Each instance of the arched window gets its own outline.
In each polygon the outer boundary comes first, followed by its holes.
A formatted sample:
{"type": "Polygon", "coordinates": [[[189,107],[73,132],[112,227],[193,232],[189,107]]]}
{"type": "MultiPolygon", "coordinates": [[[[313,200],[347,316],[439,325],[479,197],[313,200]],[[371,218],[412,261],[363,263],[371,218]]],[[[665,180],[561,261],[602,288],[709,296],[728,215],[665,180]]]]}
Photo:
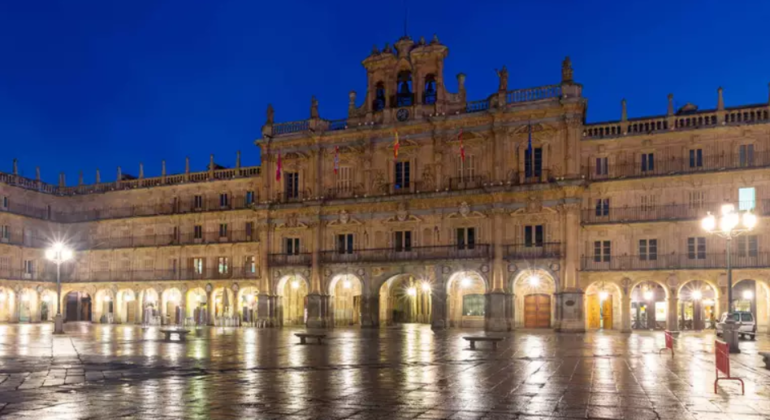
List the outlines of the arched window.
{"type": "Polygon", "coordinates": [[[414,99],[412,91],[412,77],[410,71],[401,71],[398,75],[397,82],[398,86],[397,87],[396,102],[395,102],[398,107],[406,106],[410,106],[414,104],[414,99]]]}
{"type": "Polygon", "coordinates": [[[373,111],[379,111],[385,108],[385,90],[383,82],[378,82],[375,86],[375,97],[373,101],[373,111]]]}
{"type": "Polygon", "coordinates": [[[425,79],[425,83],[423,97],[423,104],[435,104],[437,97],[436,80],[434,74],[428,74],[425,79]]]}

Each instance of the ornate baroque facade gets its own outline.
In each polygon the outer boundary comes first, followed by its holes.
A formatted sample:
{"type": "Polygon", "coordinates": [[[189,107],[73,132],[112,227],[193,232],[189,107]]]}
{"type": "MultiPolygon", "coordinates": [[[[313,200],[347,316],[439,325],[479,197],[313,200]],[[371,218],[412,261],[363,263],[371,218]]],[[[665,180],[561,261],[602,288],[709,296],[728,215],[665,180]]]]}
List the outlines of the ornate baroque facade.
{"type": "MultiPolygon", "coordinates": [[[[351,91],[347,119],[324,120],[313,98],[308,120],[276,123],[270,106],[260,140],[262,166],[222,168],[212,160],[206,171],[167,175],[149,178],[118,173],[117,181],[67,187],[62,175],[58,187],[12,173],[0,176],[0,321],[33,322],[52,319],[55,312],[55,266],[45,261],[44,250],[53,240],[63,240],[76,250],[75,259],[62,265],[62,310],[67,321],[146,322],[273,326],[304,324],[315,328],[354,324],[369,328],[399,322],[430,322],[434,328],[481,327],[491,330],[540,327],[568,331],[602,328],[629,331],[633,328],[708,329],[711,316],[726,309],[725,243],[701,231],[698,219],[727,201],[763,214],[768,209],[761,197],[770,187],[770,124],[768,104],[726,108],[719,88],[717,108],[703,111],[689,104],[676,111],[670,95],[666,115],[628,119],[624,100],[619,121],[586,124],[586,103],[568,57],[562,64],[559,84],[510,91],[506,68],[499,70],[499,89],[484,100],[467,101],[464,74],[457,75],[458,93],[447,92],[442,66],[449,50],[437,40],[401,38],[393,47],[377,48],[362,62],[367,72],[367,92],[362,101],[351,91]]],[[[756,232],[735,242],[735,277],[740,298],[758,315],[760,328],[768,326],[768,243],[761,218],[756,232]]]]}

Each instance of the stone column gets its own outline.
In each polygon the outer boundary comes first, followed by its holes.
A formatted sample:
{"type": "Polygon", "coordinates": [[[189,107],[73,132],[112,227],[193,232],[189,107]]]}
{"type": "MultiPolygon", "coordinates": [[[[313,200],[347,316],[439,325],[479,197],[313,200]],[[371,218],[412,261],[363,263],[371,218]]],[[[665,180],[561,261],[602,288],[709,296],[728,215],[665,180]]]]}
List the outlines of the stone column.
{"type": "Polygon", "coordinates": [[[496,207],[493,211],[493,251],[494,257],[492,263],[492,290],[487,294],[486,303],[486,316],[485,329],[489,331],[508,331],[508,324],[506,316],[506,306],[507,296],[504,290],[504,275],[503,252],[502,238],[503,224],[503,216],[504,210],[496,207]]]}
{"type": "Polygon", "coordinates": [[[580,248],[579,237],[580,222],[579,217],[579,203],[573,200],[563,206],[565,214],[565,251],[564,266],[562,272],[563,287],[558,300],[561,309],[556,312],[561,314],[560,319],[559,331],[566,332],[585,332],[583,291],[579,287],[578,281],[579,257],[580,248]]]}
{"type": "Polygon", "coordinates": [[[628,290],[624,292],[621,296],[621,333],[631,333],[631,296],[628,290]]]}
{"type": "MultiPolygon", "coordinates": [[[[669,331],[678,331],[678,297],[676,293],[676,289],[672,287],[669,292],[668,305],[667,318],[667,322],[666,326],[669,331]]],[[[654,316],[654,307],[651,315],[654,316]]]]}
{"type": "Polygon", "coordinates": [[[207,304],[206,307],[207,325],[212,326],[214,325],[213,308],[215,303],[213,297],[213,286],[211,291],[206,290],[206,300],[207,304]]]}
{"type": "Polygon", "coordinates": [[[379,327],[379,295],[363,295],[361,299],[361,328],[375,328],[379,327]]]}
{"type": "Polygon", "coordinates": [[[442,330],[448,328],[448,299],[446,287],[444,286],[443,277],[441,271],[441,267],[438,265],[434,267],[434,281],[431,293],[431,302],[432,306],[431,319],[431,328],[434,330],[442,330]]]}
{"type": "Polygon", "coordinates": [[[312,242],[312,256],[311,279],[311,290],[307,297],[307,328],[326,328],[326,323],[323,315],[321,289],[321,269],[320,250],[322,238],[322,217],[319,209],[317,222],[314,228],[314,239],[312,242]]]}

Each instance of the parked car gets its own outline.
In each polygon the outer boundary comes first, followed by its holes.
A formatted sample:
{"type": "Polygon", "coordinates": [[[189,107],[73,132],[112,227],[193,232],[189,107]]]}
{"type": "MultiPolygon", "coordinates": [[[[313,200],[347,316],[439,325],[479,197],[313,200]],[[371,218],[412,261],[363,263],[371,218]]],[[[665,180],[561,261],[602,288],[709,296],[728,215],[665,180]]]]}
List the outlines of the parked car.
{"type": "Polygon", "coordinates": [[[721,336],[726,322],[728,318],[728,316],[732,318],[738,326],[739,337],[742,338],[748,337],[753,341],[756,337],[757,327],[755,319],[752,313],[747,311],[737,311],[732,313],[723,313],[716,325],[716,335],[721,336]]]}

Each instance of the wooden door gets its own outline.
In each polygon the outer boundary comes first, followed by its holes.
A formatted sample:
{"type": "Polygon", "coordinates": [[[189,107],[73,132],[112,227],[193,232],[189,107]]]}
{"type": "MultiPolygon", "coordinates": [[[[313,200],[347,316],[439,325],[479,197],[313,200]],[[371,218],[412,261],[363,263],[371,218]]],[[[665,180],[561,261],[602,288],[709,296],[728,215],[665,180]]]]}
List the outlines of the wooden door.
{"type": "Polygon", "coordinates": [[[612,329],[613,321],[613,306],[612,301],[613,303],[612,295],[609,295],[602,303],[602,329],[612,329]]]}
{"type": "Polygon", "coordinates": [[[526,295],[525,297],[524,308],[525,328],[550,328],[551,306],[549,295],[542,294],[526,295]]]}
{"type": "Polygon", "coordinates": [[[587,295],[587,321],[589,329],[596,329],[601,328],[600,300],[598,294],[587,295]]]}

